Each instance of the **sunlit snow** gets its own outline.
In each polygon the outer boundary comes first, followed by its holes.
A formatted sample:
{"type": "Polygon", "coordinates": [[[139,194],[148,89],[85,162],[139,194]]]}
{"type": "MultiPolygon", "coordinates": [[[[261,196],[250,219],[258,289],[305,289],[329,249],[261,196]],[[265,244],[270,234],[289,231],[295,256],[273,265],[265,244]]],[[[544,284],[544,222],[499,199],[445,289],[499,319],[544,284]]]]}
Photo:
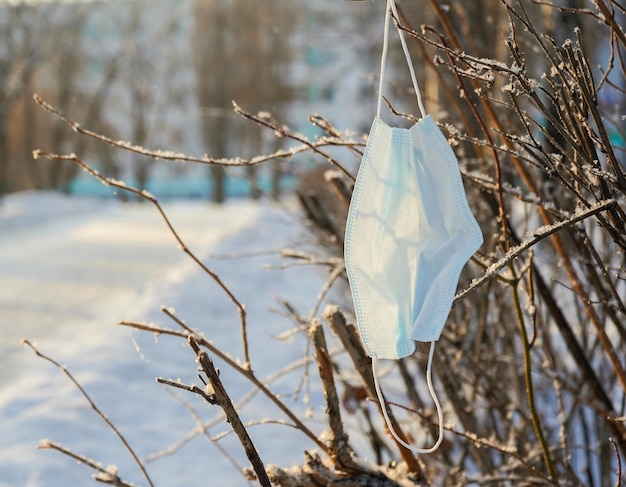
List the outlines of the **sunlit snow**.
{"type": "MultiPolygon", "coordinates": [[[[0,376],[0,487],[91,485],[91,470],[55,451],[36,449],[43,437],[106,465],[117,465],[120,477],[138,485],[147,485],[124,447],[60,370],[36,356],[19,341],[27,337],[44,353],[66,365],[142,458],[152,457],[171,447],[176,453],[145,464],[155,483],[165,486],[202,485],[197,481],[210,475],[212,485],[246,485],[245,479],[214,445],[196,431],[197,424],[187,408],[192,406],[209,425],[209,436],[226,435],[219,443],[242,467],[248,466],[244,453],[215,406],[208,406],[196,396],[155,383],[157,376],[180,378],[181,383],[203,386],[197,379],[195,357],[183,340],[161,335],[157,341],[150,335],[115,325],[127,319],[178,329],[176,325],[160,308],[172,311],[235,359],[243,360],[239,313],[224,292],[179,249],[153,205],[98,199],[70,199],[54,194],[25,193],[7,196],[0,206],[0,319],[3,335],[0,345],[3,372],[0,376]],[[193,437],[187,444],[177,444],[187,436],[193,437]]],[[[262,380],[304,356],[304,339],[298,332],[289,334],[288,343],[278,340],[294,327],[290,321],[269,308],[279,308],[280,299],[287,299],[302,315],[310,312],[326,275],[309,266],[278,269],[277,253],[281,246],[295,245],[296,235],[302,231],[297,213],[289,205],[235,201],[219,207],[206,202],[175,202],[164,204],[165,211],[187,246],[223,279],[247,310],[252,367],[262,380]]],[[[288,466],[300,462],[307,440],[295,429],[279,424],[260,424],[249,429],[264,461],[288,466]]],[[[284,419],[268,401],[256,396],[245,398],[241,411],[243,422],[263,422],[265,418],[284,419]]],[[[217,359],[222,380],[237,404],[254,388],[217,359]]],[[[299,380],[287,380],[279,374],[270,387],[287,398],[299,380]]],[[[316,432],[321,421],[314,420],[310,427],[316,432]]],[[[305,405],[289,402],[296,409],[305,405]]]]}

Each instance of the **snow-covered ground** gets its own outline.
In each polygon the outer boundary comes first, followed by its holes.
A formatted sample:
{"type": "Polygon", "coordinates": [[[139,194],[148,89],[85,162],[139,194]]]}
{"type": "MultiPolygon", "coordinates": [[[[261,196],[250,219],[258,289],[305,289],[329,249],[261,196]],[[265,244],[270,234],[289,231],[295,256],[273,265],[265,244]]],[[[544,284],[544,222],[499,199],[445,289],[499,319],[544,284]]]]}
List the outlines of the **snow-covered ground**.
{"type": "MultiPolygon", "coordinates": [[[[197,427],[194,418],[178,398],[154,379],[160,376],[197,384],[195,356],[182,340],[165,336],[156,337],[115,325],[122,320],[146,321],[173,328],[177,327],[160,310],[161,306],[175,307],[177,315],[233,356],[242,358],[238,312],[217,284],[199,270],[177,246],[152,204],[122,203],[104,199],[69,199],[55,194],[25,193],[7,197],[0,205],[0,361],[0,487],[93,485],[90,469],[55,451],[35,449],[44,437],[105,464],[118,466],[121,477],[141,485],[147,485],[128,453],[63,373],[19,342],[23,337],[33,341],[44,353],[65,364],[143,459],[173,446],[197,427]]],[[[309,267],[277,268],[276,249],[294,244],[303,228],[293,205],[233,201],[224,206],[179,201],[163,205],[186,244],[214,270],[247,307],[252,365],[259,377],[265,378],[305,356],[305,341],[299,333],[282,340],[277,337],[295,326],[276,310],[284,298],[305,316],[309,312],[326,277],[322,271],[309,267]]],[[[221,439],[217,446],[198,433],[176,453],[145,463],[150,476],[159,486],[247,485],[233,464],[248,465],[234,434],[221,439]],[[220,449],[233,456],[229,460],[220,449]]],[[[288,466],[301,460],[304,448],[310,445],[300,432],[283,425],[267,424],[249,427],[264,462],[288,466]]],[[[175,393],[206,421],[217,419],[208,430],[211,437],[230,430],[217,408],[204,404],[196,395],[175,393]]],[[[271,403],[257,396],[240,409],[244,422],[283,418],[271,403]]],[[[303,371],[297,368],[290,376],[279,378],[270,384],[295,409],[303,412],[302,391],[291,397],[303,371]]],[[[223,381],[236,402],[253,388],[218,360],[223,381]]],[[[319,433],[322,426],[321,404],[314,404],[310,428],[319,433]]]]}

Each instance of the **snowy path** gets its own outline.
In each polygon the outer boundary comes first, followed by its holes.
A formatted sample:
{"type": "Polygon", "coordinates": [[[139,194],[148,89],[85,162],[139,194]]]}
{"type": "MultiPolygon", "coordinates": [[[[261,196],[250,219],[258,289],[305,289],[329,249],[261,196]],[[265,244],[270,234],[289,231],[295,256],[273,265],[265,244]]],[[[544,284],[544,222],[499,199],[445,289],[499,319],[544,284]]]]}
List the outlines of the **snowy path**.
{"type": "MultiPolygon", "coordinates": [[[[38,194],[9,199],[0,206],[0,366],[0,487],[49,487],[93,484],[88,470],[56,452],[34,449],[45,437],[100,461],[119,466],[122,477],[141,485],[147,485],[126,451],[61,372],[20,344],[20,338],[29,338],[45,353],[66,364],[104,412],[115,423],[142,458],[174,445],[196,426],[186,408],[153,379],[161,375],[197,383],[193,356],[179,339],[156,337],[115,326],[122,319],[153,321],[168,327],[173,326],[159,311],[161,305],[174,306],[181,317],[235,357],[241,357],[239,321],[232,303],[179,249],[152,205],[127,205],[98,201],[65,201],[57,196],[38,194]]],[[[266,271],[264,265],[280,263],[270,254],[224,261],[210,256],[282,248],[300,231],[296,218],[282,207],[237,201],[218,208],[204,203],[174,203],[166,205],[168,216],[190,248],[223,278],[247,308],[253,368],[264,378],[303,356],[305,348],[301,334],[284,343],[274,337],[293,327],[290,321],[270,310],[283,297],[304,314],[308,313],[326,276],[309,267],[266,271]]],[[[157,486],[212,485],[247,485],[244,479],[217,448],[200,435],[175,454],[146,465],[157,486]]],[[[286,426],[266,425],[250,429],[265,462],[287,465],[300,461],[305,445],[310,446],[302,434],[286,426]]],[[[242,411],[244,421],[258,421],[269,417],[281,419],[274,406],[258,397],[242,411]]],[[[251,385],[222,366],[222,377],[235,401],[245,396],[251,385]]],[[[233,434],[219,442],[242,466],[248,464],[233,434]]],[[[206,422],[219,417],[219,411],[185,395],[206,422]]],[[[299,376],[272,383],[273,390],[291,395],[299,376]]],[[[211,436],[229,431],[228,425],[218,420],[211,429],[211,436]]],[[[292,400],[288,403],[303,411],[305,407],[292,400]]],[[[312,427],[316,430],[320,422],[314,418],[312,427]]]]}
{"type": "MultiPolygon", "coordinates": [[[[9,379],[12,383],[21,372],[18,356],[23,356],[20,339],[26,337],[36,340],[51,351],[62,343],[65,347],[70,336],[79,347],[94,339],[91,323],[115,323],[130,312],[140,310],[143,303],[151,303],[151,292],[161,284],[183,279],[192,267],[184,254],[177,249],[176,243],[152,205],[144,204],[123,205],[100,203],[87,200],[88,212],[80,209],[27,226],[21,225],[0,234],[0,321],[2,328],[0,351],[4,363],[14,364],[12,374],[0,376],[0,388],[5,388],[9,379]]],[[[169,217],[190,248],[199,250],[200,255],[208,253],[221,239],[251,223],[257,213],[253,207],[233,205],[220,208],[198,204],[175,204],[167,209],[169,217]]]]}

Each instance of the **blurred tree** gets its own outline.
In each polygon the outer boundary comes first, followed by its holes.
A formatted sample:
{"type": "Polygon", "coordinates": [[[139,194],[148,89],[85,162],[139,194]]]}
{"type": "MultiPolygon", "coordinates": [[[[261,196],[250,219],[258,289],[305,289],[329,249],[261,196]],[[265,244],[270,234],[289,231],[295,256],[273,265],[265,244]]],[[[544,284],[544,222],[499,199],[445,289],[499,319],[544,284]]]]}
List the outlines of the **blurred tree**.
{"type": "Polygon", "coordinates": [[[11,191],[13,185],[10,176],[11,155],[9,151],[8,128],[10,116],[19,98],[23,93],[25,86],[29,86],[36,67],[40,59],[36,52],[35,25],[37,14],[31,7],[23,6],[8,6],[0,7],[0,199],[5,192],[11,191]]]}
{"type": "MultiPolygon", "coordinates": [[[[203,110],[202,127],[203,138],[209,153],[215,157],[243,156],[248,157],[266,150],[260,127],[235,118],[232,112],[232,100],[236,101],[248,110],[270,110],[275,117],[280,117],[280,111],[291,98],[291,92],[285,71],[290,55],[290,35],[294,25],[293,2],[282,0],[261,3],[255,0],[219,0],[212,2],[195,1],[194,6],[194,24],[193,47],[196,75],[197,96],[203,110]]],[[[225,198],[225,169],[219,166],[212,166],[210,171],[213,187],[213,201],[223,202],[225,198]]],[[[252,181],[252,197],[259,197],[259,191],[255,185],[256,167],[247,167],[248,176],[252,181]]]]}
{"type": "MultiPolygon", "coordinates": [[[[172,139],[177,137],[176,130],[167,125],[186,101],[180,93],[186,90],[188,84],[178,75],[185,69],[181,64],[187,60],[180,51],[184,44],[176,42],[182,38],[180,26],[181,22],[180,12],[172,11],[170,2],[151,3],[153,12],[162,12],[167,8],[168,16],[159,16],[157,21],[151,16],[145,14],[146,5],[142,2],[137,2],[128,6],[123,35],[124,43],[125,67],[121,82],[128,94],[127,119],[129,123],[129,137],[134,144],[142,146],[153,145],[161,145],[172,146],[172,139]]],[[[133,155],[130,171],[137,186],[143,190],[147,187],[151,174],[155,167],[155,162],[145,157],[133,155]]],[[[173,125],[181,125],[179,121],[173,125]]]]}
{"type": "Polygon", "coordinates": [[[191,97],[180,96],[182,91],[189,91],[190,70],[180,70],[181,63],[189,64],[180,49],[186,45],[186,33],[180,29],[181,14],[187,11],[184,6],[173,11],[170,2],[154,0],[146,10],[146,2],[50,3],[27,6],[6,6],[0,8],[0,193],[32,188],[70,191],[79,171],[76,165],[63,161],[32,162],[32,149],[39,148],[54,152],[87,153],[98,162],[99,169],[114,177],[124,177],[130,174],[144,186],[156,164],[139,157],[128,167],[129,158],[112,157],[111,148],[88,137],[79,137],[62,121],[42,112],[31,100],[35,91],[59,110],[88,128],[117,138],[120,134],[137,144],[155,143],[168,147],[184,130],[180,121],[183,104],[190,105],[191,97]],[[169,16],[161,15],[166,8],[169,16]]]}
{"type": "MultiPolygon", "coordinates": [[[[0,185],[12,191],[30,188],[68,190],[70,182],[77,170],[75,166],[65,161],[50,161],[44,165],[32,163],[32,150],[38,146],[53,151],[63,151],[74,134],[64,123],[41,112],[32,101],[33,93],[38,92],[62,111],[82,117],[86,115],[92,123],[97,122],[106,100],[109,87],[115,75],[115,69],[108,70],[103,83],[93,94],[89,95],[90,82],[84,75],[87,55],[84,39],[84,29],[90,9],[83,5],[47,5],[13,6],[2,8],[2,20],[8,20],[7,29],[2,30],[8,42],[2,53],[11,55],[3,61],[0,67],[0,78],[6,82],[0,92],[2,96],[0,122],[0,150],[4,155],[0,157],[0,179],[5,183],[0,185]]],[[[86,139],[79,139],[73,150],[83,150],[90,142],[86,139]]]]}

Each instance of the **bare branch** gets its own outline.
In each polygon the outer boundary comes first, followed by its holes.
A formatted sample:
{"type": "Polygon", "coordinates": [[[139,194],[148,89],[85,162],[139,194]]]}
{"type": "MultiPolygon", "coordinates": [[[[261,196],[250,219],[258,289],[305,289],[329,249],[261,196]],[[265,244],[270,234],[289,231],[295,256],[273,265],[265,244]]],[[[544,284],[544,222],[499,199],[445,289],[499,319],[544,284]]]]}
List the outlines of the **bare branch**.
{"type": "Polygon", "coordinates": [[[613,438],[609,438],[609,440],[613,446],[615,453],[618,467],[616,483],[615,482],[615,487],[620,487],[621,484],[622,486],[622,465],[620,453],[618,446],[616,442],[613,438]]]}
{"type": "Polygon", "coordinates": [[[259,456],[257,451],[234,407],[230,398],[222,384],[218,374],[206,352],[202,351],[195,340],[191,336],[187,339],[191,347],[196,354],[197,358],[209,381],[214,391],[212,395],[215,401],[223,410],[229,423],[237,435],[244,450],[253,467],[260,485],[264,487],[272,487],[263,463],[259,456]]]}
{"type": "Polygon", "coordinates": [[[188,385],[182,383],[178,381],[174,381],[170,379],[158,378],[155,380],[159,383],[173,387],[197,394],[201,396],[208,402],[214,405],[218,404],[215,394],[211,393],[210,394],[205,391],[194,384],[188,385]]]}
{"type": "Polygon", "coordinates": [[[251,370],[244,368],[217,347],[200,335],[195,332],[180,319],[169,310],[163,309],[164,313],[185,330],[183,331],[174,330],[166,328],[162,328],[155,325],[128,321],[119,322],[119,325],[126,326],[145,331],[178,337],[188,339],[191,335],[197,343],[206,348],[251,382],[254,386],[276,405],[297,427],[301,431],[315,443],[320,448],[325,452],[329,453],[327,445],[320,441],[314,433],[261,381],[257,377],[251,370]]]}
{"type": "Polygon", "coordinates": [[[344,431],[338,397],[335,385],[332,365],[322,327],[318,320],[314,318],[309,332],[315,349],[320,377],[324,388],[324,393],[326,400],[326,411],[331,433],[331,458],[335,461],[338,466],[349,471],[354,470],[358,471],[359,469],[353,458],[353,453],[348,441],[348,436],[344,431]]]}
{"type": "Polygon", "coordinates": [[[246,369],[250,369],[249,350],[247,336],[247,316],[244,305],[238,300],[234,294],[218,275],[206,266],[188,247],[179,235],[172,224],[155,196],[145,190],[141,190],[127,185],[121,181],[103,176],[89,165],[74,154],[64,155],[44,152],[36,149],[33,153],[34,158],[45,157],[52,160],[66,160],[74,162],[89,173],[106,186],[114,187],[133,194],[152,203],[156,208],[182,251],[186,253],[201,269],[213,279],[235,305],[239,313],[245,364],[246,369]]]}
{"type": "Polygon", "coordinates": [[[154,486],[143,464],[123,435],[112,422],[98,407],[86,391],[74,377],[65,366],[62,365],[50,357],[40,352],[36,346],[26,339],[22,339],[22,343],[28,346],[34,351],[36,355],[53,364],[66,375],[86,399],[92,408],[97,414],[115,434],[120,440],[126,449],[130,454],[140,469],[144,477],[150,486],[154,487],[154,486]]]}
{"type": "Polygon", "coordinates": [[[360,142],[331,137],[314,142],[307,141],[298,146],[289,149],[279,150],[270,154],[256,156],[250,159],[240,158],[215,158],[205,155],[200,157],[187,155],[183,153],[157,149],[150,149],[125,141],[115,140],[102,134],[83,128],[77,123],[73,121],[44,100],[36,93],[33,98],[42,108],[56,116],[70,127],[75,132],[89,137],[117,148],[157,160],[163,160],[168,162],[197,163],[230,167],[253,166],[262,164],[277,159],[290,159],[299,154],[311,151],[324,154],[321,149],[325,147],[342,146],[353,150],[365,144],[360,142]]]}
{"type": "Polygon", "coordinates": [[[583,211],[577,212],[573,214],[568,218],[561,221],[557,222],[550,226],[545,226],[538,229],[526,238],[523,242],[516,246],[510,248],[504,256],[494,263],[479,277],[473,280],[468,287],[455,296],[453,306],[465,298],[471,293],[497,275],[500,270],[539,242],[552,235],[577,223],[597,214],[610,209],[617,205],[616,201],[612,199],[606,201],[602,201],[583,211]]]}
{"type": "Polygon", "coordinates": [[[305,145],[311,149],[315,153],[323,157],[327,162],[336,167],[347,177],[354,182],[355,178],[347,169],[334,158],[327,153],[323,151],[314,143],[310,141],[304,136],[293,131],[275,121],[266,119],[252,114],[245,111],[233,101],[234,108],[236,113],[261,125],[272,129],[278,136],[292,139],[305,145]]]}
{"type": "Polygon", "coordinates": [[[52,442],[45,440],[47,441],[42,441],[38,447],[40,449],[52,449],[58,451],[80,463],[88,466],[98,472],[94,478],[99,482],[111,485],[115,487],[135,487],[133,484],[123,481],[118,475],[115,468],[104,468],[94,461],[83,455],[80,455],[57,443],[52,442]]]}
{"type": "MultiPolygon", "coordinates": [[[[329,305],[325,308],[324,315],[335,334],[339,339],[350,356],[356,369],[360,376],[368,392],[371,397],[377,397],[374,382],[371,360],[366,354],[363,348],[354,326],[347,324],[345,317],[338,307],[329,305]]],[[[423,475],[422,467],[413,455],[411,451],[402,445],[393,438],[403,459],[415,475],[423,475]]],[[[406,441],[406,437],[387,403],[383,407],[387,407],[387,412],[391,423],[396,432],[406,441]]],[[[378,403],[379,410],[382,407],[379,401],[378,403]]]]}

